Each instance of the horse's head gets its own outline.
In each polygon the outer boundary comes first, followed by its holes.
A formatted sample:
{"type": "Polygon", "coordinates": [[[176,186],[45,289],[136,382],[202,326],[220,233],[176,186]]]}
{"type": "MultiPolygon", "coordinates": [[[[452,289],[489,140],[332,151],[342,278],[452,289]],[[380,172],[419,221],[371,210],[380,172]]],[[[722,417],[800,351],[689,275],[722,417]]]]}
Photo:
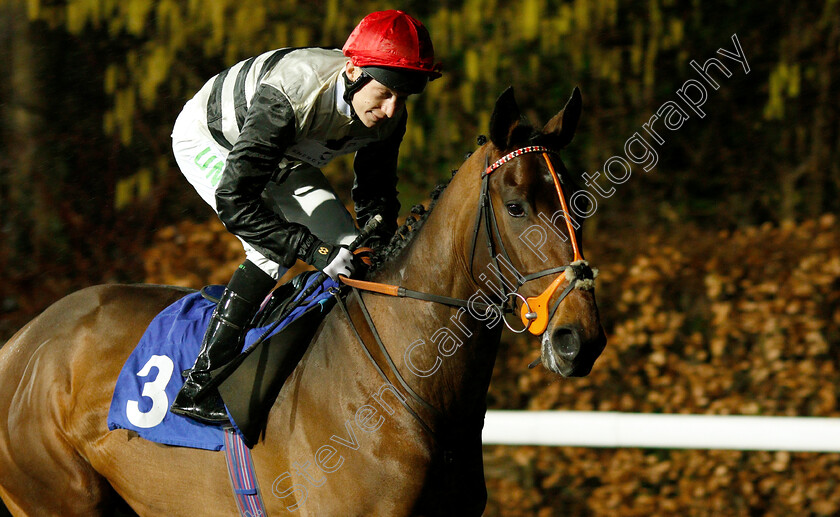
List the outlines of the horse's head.
{"type": "Polygon", "coordinates": [[[549,370],[567,376],[587,375],[607,342],[600,321],[593,291],[595,275],[583,258],[580,242],[580,226],[569,209],[570,198],[576,191],[558,154],[572,139],[581,113],[581,97],[577,87],[567,104],[541,131],[524,123],[511,88],[504,92],[496,102],[489,129],[490,139],[466,163],[464,167],[481,170],[480,181],[474,174],[471,181],[481,182],[478,211],[472,231],[466,233],[469,240],[464,247],[472,278],[477,284],[495,288],[496,294],[511,301],[524,327],[541,339],[541,361],[549,370]]]}

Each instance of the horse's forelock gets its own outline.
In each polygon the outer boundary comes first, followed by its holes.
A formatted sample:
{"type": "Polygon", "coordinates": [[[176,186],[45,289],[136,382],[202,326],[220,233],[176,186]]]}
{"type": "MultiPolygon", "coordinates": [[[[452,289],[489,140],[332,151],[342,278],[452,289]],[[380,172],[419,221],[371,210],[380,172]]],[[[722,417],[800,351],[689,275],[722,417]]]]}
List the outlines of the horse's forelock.
{"type": "Polygon", "coordinates": [[[534,138],[538,137],[541,133],[531,125],[524,123],[519,123],[511,128],[506,144],[506,148],[498,150],[501,152],[506,153],[513,150],[514,148],[529,144],[534,138]]]}
{"type": "Polygon", "coordinates": [[[519,124],[511,130],[510,136],[507,149],[499,149],[503,153],[511,151],[516,148],[528,145],[542,146],[558,152],[562,149],[562,145],[559,146],[558,135],[553,133],[545,133],[539,129],[529,124],[519,124]]]}

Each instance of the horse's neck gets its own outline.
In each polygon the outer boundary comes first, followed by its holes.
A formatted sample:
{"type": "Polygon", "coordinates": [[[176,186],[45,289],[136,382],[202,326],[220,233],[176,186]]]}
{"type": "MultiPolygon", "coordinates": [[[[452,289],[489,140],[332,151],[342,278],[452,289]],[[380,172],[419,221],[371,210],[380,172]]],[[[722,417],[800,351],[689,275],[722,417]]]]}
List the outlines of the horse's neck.
{"type": "MultiPolygon", "coordinates": [[[[365,296],[365,303],[370,307],[382,340],[408,385],[423,398],[441,411],[445,420],[462,420],[483,415],[484,404],[495,360],[500,329],[488,329],[463,309],[457,310],[445,305],[424,301],[396,299],[374,295],[365,296]],[[384,315],[391,315],[390,321],[384,315]]],[[[477,206],[477,195],[443,192],[450,195],[448,203],[446,197],[435,208],[401,259],[375,280],[414,290],[466,300],[478,290],[469,277],[463,247],[464,235],[472,230],[472,214],[469,206],[465,206],[465,197],[476,197],[475,204],[471,200],[466,205],[477,206]]]]}

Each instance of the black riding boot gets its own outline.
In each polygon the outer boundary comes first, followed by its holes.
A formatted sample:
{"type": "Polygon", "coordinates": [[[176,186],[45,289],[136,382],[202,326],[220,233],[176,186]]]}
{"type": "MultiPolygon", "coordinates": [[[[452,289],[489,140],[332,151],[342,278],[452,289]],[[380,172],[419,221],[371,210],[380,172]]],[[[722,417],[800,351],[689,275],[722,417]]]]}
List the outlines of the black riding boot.
{"type": "Polygon", "coordinates": [[[196,398],[200,391],[212,379],[210,372],[225,365],[239,353],[245,333],[262,300],[277,282],[251,262],[247,261],[237,269],[214,311],[204,337],[200,351],[193,367],[186,372],[187,378],[170,409],[171,412],[209,423],[220,423],[228,421],[228,417],[217,390],[213,390],[196,398]]]}

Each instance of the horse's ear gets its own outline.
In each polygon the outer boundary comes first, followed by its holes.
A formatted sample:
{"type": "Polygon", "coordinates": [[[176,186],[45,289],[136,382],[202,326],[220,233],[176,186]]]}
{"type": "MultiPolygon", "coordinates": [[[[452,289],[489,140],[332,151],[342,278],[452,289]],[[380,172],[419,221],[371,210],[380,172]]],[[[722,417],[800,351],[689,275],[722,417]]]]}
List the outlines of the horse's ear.
{"type": "Polygon", "coordinates": [[[572,140],[581,116],[582,104],[582,98],[578,87],[575,87],[570,98],[563,109],[547,123],[543,130],[550,138],[552,146],[558,149],[564,149],[572,140]]]}
{"type": "Polygon", "coordinates": [[[511,131],[521,120],[521,113],[514,97],[513,87],[508,87],[500,96],[497,100],[490,121],[490,126],[489,130],[491,142],[499,149],[504,149],[508,148],[508,142],[511,131]]]}

